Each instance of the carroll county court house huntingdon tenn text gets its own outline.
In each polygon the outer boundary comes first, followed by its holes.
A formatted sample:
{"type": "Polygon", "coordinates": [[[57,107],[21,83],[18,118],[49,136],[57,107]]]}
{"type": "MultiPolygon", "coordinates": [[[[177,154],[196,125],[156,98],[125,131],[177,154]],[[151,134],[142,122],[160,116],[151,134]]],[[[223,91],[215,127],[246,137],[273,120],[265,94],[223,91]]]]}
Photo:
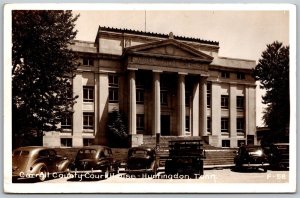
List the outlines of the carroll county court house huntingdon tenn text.
{"type": "Polygon", "coordinates": [[[255,81],[251,76],[251,71],[255,66],[255,61],[222,57],[218,56],[219,46],[218,42],[180,36],[137,31],[104,27],[99,27],[95,42],[75,41],[71,48],[79,54],[81,66],[76,70],[76,75],[72,82],[74,94],[79,96],[73,108],[73,114],[69,117],[62,120],[61,125],[61,131],[45,133],[43,141],[45,146],[78,146],[107,143],[106,137],[108,114],[116,109],[125,113],[128,118],[128,126],[133,145],[138,145],[142,143],[145,136],[155,136],[158,132],[162,136],[199,136],[206,140],[211,145],[219,147],[236,147],[242,143],[252,144],[256,142],[256,88],[255,81]]]}

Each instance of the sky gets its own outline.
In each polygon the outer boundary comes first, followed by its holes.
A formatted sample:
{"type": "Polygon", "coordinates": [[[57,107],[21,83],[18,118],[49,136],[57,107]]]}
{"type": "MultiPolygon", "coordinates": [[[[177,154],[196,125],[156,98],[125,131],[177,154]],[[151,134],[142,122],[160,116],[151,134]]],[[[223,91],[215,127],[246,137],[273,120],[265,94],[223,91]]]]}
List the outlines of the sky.
{"type": "MultiPolygon", "coordinates": [[[[266,49],[266,45],[271,43],[277,40],[285,45],[289,45],[289,13],[286,11],[201,11],[197,10],[173,11],[145,10],[133,11],[128,10],[124,11],[91,11],[93,10],[85,11],[73,11],[74,14],[80,14],[75,27],[78,31],[76,39],[88,41],[95,41],[96,34],[99,26],[105,26],[117,28],[124,28],[143,31],[167,34],[172,31],[174,35],[198,38],[209,40],[218,41],[220,46],[219,56],[254,60],[258,62],[262,52],[266,49]]],[[[256,99],[256,126],[264,126],[262,119],[263,111],[265,106],[261,102],[261,97],[265,91],[260,89],[258,84],[256,99]]]]}

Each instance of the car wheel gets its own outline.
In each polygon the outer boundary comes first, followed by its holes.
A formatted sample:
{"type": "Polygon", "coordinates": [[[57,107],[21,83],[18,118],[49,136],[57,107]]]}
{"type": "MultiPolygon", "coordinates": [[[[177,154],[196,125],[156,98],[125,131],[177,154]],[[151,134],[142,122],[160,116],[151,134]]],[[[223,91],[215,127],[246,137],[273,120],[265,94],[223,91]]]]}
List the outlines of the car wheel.
{"type": "Polygon", "coordinates": [[[119,174],[119,167],[117,166],[115,166],[114,171],[115,174],[119,174]]]}
{"type": "Polygon", "coordinates": [[[268,169],[265,167],[263,169],[264,172],[267,172],[268,169]]]}
{"type": "Polygon", "coordinates": [[[46,180],[47,178],[47,170],[46,166],[42,166],[42,168],[41,166],[38,172],[38,175],[37,180],[40,182],[42,182],[46,180]]]}

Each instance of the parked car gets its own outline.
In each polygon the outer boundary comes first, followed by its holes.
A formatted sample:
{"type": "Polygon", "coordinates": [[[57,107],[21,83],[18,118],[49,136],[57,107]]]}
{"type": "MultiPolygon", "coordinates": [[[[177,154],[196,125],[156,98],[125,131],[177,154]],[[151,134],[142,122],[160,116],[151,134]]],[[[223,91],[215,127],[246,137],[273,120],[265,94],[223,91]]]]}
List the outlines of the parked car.
{"type": "Polygon", "coordinates": [[[125,169],[125,172],[129,174],[148,174],[155,175],[159,166],[159,159],[157,155],[156,151],[154,148],[146,147],[133,147],[128,150],[127,165],[125,169]]]}
{"type": "Polygon", "coordinates": [[[264,150],[261,146],[248,146],[244,145],[240,147],[235,158],[234,159],[235,164],[235,168],[239,170],[242,169],[259,169],[259,168],[263,169],[264,172],[267,172],[269,165],[268,158],[264,150]]]}
{"type": "Polygon", "coordinates": [[[204,173],[203,164],[203,160],[205,157],[205,152],[203,148],[203,144],[202,140],[178,140],[174,141],[169,141],[169,156],[165,164],[165,173],[168,175],[172,175],[176,174],[187,175],[193,177],[196,175],[203,175],[204,173]]]}
{"type": "Polygon", "coordinates": [[[44,147],[36,146],[31,146],[27,147],[21,147],[13,150],[12,159],[12,172],[13,182],[19,178],[32,178],[36,179],[41,182],[45,180],[50,176],[60,173],[66,173],[70,162],[67,157],[59,156],[54,149],[44,147]]]}
{"type": "Polygon", "coordinates": [[[112,174],[117,174],[119,171],[120,162],[114,159],[113,157],[111,148],[104,146],[97,145],[93,146],[90,146],[84,147],[78,150],[75,160],[70,164],[70,174],[71,174],[75,177],[79,176],[83,178],[99,178],[99,174],[102,177],[107,177],[111,175],[112,174]]]}
{"type": "Polygon", "coordinates": [[[270,165],[270,167],[277,169],[278,168],[289,168],[289,143],[272,143],[268,149],[268,154],[270,165]]]}

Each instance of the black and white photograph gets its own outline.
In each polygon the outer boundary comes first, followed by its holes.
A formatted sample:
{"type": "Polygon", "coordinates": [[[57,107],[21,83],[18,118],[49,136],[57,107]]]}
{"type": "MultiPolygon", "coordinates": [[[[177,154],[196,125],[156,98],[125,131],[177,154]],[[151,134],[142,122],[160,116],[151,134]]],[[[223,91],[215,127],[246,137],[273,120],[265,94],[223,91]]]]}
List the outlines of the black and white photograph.
{"type": "Polygon", "coordinates": [[[4,192],[9,193],[229,193],[275,193],[291,193],[296,191],[296,6],[288,4],[96,4],[7,4],[4,8],[4,142],[4,192]]]}

